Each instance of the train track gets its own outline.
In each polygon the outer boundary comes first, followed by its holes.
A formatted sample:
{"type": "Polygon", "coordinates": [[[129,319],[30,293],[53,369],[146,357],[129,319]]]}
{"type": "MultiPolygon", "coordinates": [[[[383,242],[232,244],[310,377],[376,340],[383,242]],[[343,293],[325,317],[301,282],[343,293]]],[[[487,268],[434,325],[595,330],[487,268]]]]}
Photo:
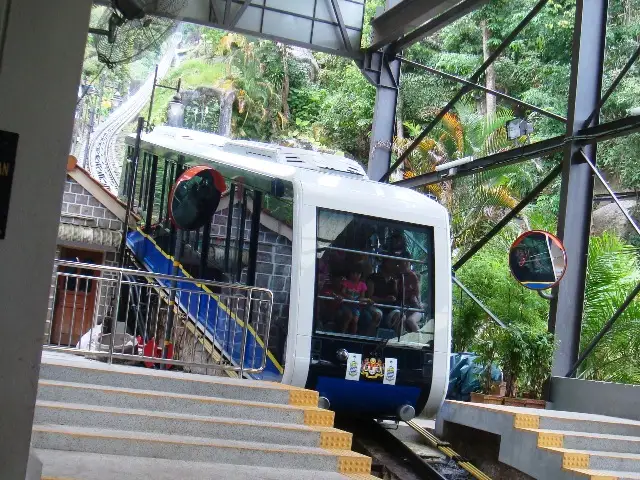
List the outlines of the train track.
{"type": "MultiPolygon", "coordinates": [[[[153,90],[154,74],[152,73],[142,86],[118,108],[108,116],[104,122],[100,124],[91,138],[86,163],[91,174],[111,191],[117,193],[120,180],[121,162],[117,150],[117,145],[120,132],[136,117],[147,103],[153,90]]],[[[175,54],[176,45],[174,41],[162,58],[158,65],[158,79],[162,78],[168,72],[175,54]]]]}
{"type": "Polygon", "coordinates": [[[446,458],[434,458],[425,460],[420,455],[401,440],[389,428],[390,424],[381,424],[374,420],[369,420],[362,418],[348,418],[337,414],[336,419],[336,427],[352,433],[354,450],[371,457],[373,461],[372,468],[372,474],[385,479],[420,480],[491,480],[491,479],[453,451],[448,443],[440,440],[428,431],[412,421],[406,423],[420,435],[424,442],[444,454],[446,458]]]}

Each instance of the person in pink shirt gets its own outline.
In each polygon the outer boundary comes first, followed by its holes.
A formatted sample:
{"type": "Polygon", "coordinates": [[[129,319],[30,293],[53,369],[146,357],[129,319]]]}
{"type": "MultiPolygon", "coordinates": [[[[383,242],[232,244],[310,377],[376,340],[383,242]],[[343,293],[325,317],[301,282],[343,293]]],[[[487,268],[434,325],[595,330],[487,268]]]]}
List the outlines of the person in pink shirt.
{"type": "Polygon", "coordinates": [[[348,274],[347,278],[343,279],[341,284],[342,290],[342,295],[345,300],[355,301],[360,303],[344,303],[341,308],[341,313],[344,317],[343,333],[349,333],[353,334],[357,333],[358,323],[360,315],[360,304],[368,301],[365,295],[368,286],[361,280],[362,274],[359,270],[352,269],[348,274]]]}

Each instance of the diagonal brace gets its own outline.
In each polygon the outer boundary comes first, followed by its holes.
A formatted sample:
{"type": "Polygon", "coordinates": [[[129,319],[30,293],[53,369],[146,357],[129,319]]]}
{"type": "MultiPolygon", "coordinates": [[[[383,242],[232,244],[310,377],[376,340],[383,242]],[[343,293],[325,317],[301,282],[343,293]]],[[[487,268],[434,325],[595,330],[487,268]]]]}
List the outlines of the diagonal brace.
{"type": "Polygon", "coordinates": [[[558,121],[566,123],[567,119],[559,115],[544,109],[540,108],[511,96],[503,93],[472,82],[452,74],[447,73],[420,63],[412,61],[401,56],[397,56],[402,62],[415,67],[423,69],[429,72],[450,80],[466,85],[474,89],[480,90],[505,100],[511,103],[531,110],[558,121]]]}
{"type": "Polygon", "coordinates": [[[460,268],[476,253],[498,233],[505,226],[513,219],[535,198],[562,172],[562,163],[560,163],[530,192],[511,210],[486,234],[467,251],[453,266],[453,270],[456,271],[460,268]]]}
{"type": "Polygon", "coordinates": [[[640,45],[639,45],[612,83],[600,100],[597,105],[584,123],[582,129],[586,128],[590,126],[592,122],[602,107],[633,65],[640,55],[640,45]]]}
{"type": "Polygon", "coordinates": [[[459,281],[455,275],[452,275],[452,279],[454,283],[470,297],[489,317],[501,327],[506,328],[508,327],[494,314],[490,310],[469,290],[459,281]]]}

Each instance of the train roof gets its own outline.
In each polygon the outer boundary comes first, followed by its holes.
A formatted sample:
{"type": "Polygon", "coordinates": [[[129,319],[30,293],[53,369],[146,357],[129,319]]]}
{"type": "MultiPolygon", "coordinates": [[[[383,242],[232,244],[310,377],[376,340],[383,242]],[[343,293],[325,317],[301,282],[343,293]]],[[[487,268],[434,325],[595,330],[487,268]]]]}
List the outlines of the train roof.
{"type": "MultiPolygon", "coordinates": [[[[252,141],[234,140],[214,134],[173,127],[161,126],[141,136],[141,148],[161,157],[177,160],[177,156],[183,156],[186,163],[203,163],[210,162],[285,180],[301,182],[304,190],[317,196],[330,189],[340,194],[344,200],[358,195],[358,200],[370,199],[380,201],[386,204],[384,209],[392,208],[410,211],[424,218],[427,209],[430,218],[446,219],[448,214],[443,206],[422,194],[413,190],[373,181],[368,178],[366,172],[358,162],[344,157],[297,148],[292,148],[252,141]]],[[[137,137],[133,134],[126,137],[127,144],[133,146],[137,137]]]]}

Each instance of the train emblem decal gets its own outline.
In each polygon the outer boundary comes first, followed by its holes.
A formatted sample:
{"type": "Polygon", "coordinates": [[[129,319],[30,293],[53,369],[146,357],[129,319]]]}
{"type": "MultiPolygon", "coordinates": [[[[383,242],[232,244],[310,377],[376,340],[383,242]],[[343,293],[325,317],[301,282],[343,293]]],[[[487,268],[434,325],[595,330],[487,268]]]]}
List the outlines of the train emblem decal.
{"type": "Polygon", "coordinates": [[[358,363],[354,360],[356,359],[352,359],[349,365],[349,375],[352,376],[356,375],[358,371],[359,367],[358,363]]]}
{"type": "Polygon", "coordinates": [[[383,369],[383,365],[381,360],[374,357],[365,359],[362,365],[362,369],[361,373],[365,378],[372,379],[380,378],[384,376],[383,369]]]}
{"type": "Polygon", "coordinates": [[[390,381],[391,380],[395,377],[395,370],[393,366],[389,366],[391,367],[388,367],[386,372],[385,375],[386,380],[390,381]]]}

